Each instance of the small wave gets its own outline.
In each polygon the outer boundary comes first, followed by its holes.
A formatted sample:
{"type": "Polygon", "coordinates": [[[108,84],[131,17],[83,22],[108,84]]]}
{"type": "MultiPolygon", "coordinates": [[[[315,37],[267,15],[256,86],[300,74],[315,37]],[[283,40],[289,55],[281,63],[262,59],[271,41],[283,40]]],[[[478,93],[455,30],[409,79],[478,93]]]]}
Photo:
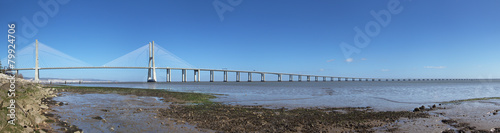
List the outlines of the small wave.
{"type": "Polygon", "coordinates": [[[422,104],[435,103],[439,103],[437,102],[409,102],[397,101],[385,98],[379,97],[373,97],[371,98],[379,99],[391,102],[398,103],[414,104],[422,104]]]}

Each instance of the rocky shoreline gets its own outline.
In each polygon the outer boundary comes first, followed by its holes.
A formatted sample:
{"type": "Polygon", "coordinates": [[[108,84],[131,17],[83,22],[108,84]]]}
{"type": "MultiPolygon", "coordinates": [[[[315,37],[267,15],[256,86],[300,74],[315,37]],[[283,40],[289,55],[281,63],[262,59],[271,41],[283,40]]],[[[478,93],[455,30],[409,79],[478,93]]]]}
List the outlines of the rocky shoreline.
{"type": "MultiPolygon", "coordinates": [[[[8,120],[7,115],[7,107],[9,102],[8,100],[12,97],[8,97],[6,93],[0,93],[1,100],[0,103],[1,108],[0,113],[0,119],[3,119],[0,122],[0,132],[21,132],[25,133],[32,132],[45,132],[50,130],[50,125],[45,121],[49,119],[41,113],[49,109],[48,104],[42,102],[42,99],[46,99],[51,97],[55,97],[56,92],[48,88],[43,88],[42,85],[35,83],[22,79],[17,78],[15,83],[16,89],[16,96],[13,98],[16,102],[15,106],[16,112],[16,125],[7,124],[5,120],[8,120]]],[[[8,79],[10,77],[4,74],[0,74],[0,84],[2,92],[7,92],[9,88],[10,83],[8,79]]]]}

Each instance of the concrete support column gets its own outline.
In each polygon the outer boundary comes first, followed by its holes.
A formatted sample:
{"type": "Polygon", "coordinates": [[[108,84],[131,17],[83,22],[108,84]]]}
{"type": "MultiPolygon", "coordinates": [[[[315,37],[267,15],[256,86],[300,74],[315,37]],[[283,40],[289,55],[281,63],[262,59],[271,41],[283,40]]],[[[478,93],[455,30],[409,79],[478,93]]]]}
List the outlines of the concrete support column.
{"type": "Polygon", "coordinates": [[[240,82],[240,72],[236,72],[236,82],[240,82]]]}
{"type": "Polygon", "coordinates": [[[315,76],[315,82],[318,82],[318,76],[315,76]]]}
{"type": "Polygon", "coordinates": [[[187,81],[186,70],[187,69],[182,69],[182,82],[186,82],[187,81]]]}
{"type": "MultiPolygon", "coordinates": [[[[35,76],[34,80],[38,82],[39,80],[39,62],[38,47],[38,41],[36,38],[36,55],[35,70],[35,76]]],[[[17,71],[16,74],[18,74],[17,71]]]]}
{"type": "Polygon", "coordinates": [[[252,82],[252,73],[248,72],[248,82],[252,82]]]}
{"type": "Polygon", "coordinates": [[[214,82],[214,71],[212,70],[210,70],[210,82],[214,82]]]}
{"type": "Polygon", "coordinates": [[[194,73],[193,77],[193,79],[194,77],[193,82],[197,82],[197,70],[193,70],[193,75],[194,73]]]}
{"type": "Polygon", "coordinates": [[[326,82],[326,77],[323,77],[323,82],[326,82]]]}
{"type": "Polygon", "coordinates": [[[331,80],[329,81],[334,81],[334,77],[330,77],[331,80]]]}
{"type": "Polygon", "coordinates": [[[265,82],[265,74],[263,73],[261,73],[261,82],[265,82]]]}
{"type": "Polygon", "coordinates": [[[298,81],[301,82],[302,80],[301,76],[302,77],[303,76],[299,75],[298,76],[298,81]]]}
{"type": "Polygon", "coordinates": [[[166,69],[166,82],[171,82],[171,69],[166,69]]]}
{"type": "Polygon", "coordinates": [[[226,71],[224,71],[224,77],[223,82],[227,82],[228,78],[228,72],[226,71]]]}
{"type": "Polygon", "coordinates": [[[307,76],[307,81],[310,82],[310,76],[307,76]]]}
{"type": "Polygon", "coordinates": [[[194,70],[194,82],[199,82],[200,80],[200,70],[194,70]]]}
{"type": "Polygon", "coordinates": [[[278,74],[278,82],[281,82],[282,80],[282,74],[278,74]]]}
{"type": "Polygon", "coordinates": [[[293,75],[289,75],[289,82],[293,82],[293,75]]]}

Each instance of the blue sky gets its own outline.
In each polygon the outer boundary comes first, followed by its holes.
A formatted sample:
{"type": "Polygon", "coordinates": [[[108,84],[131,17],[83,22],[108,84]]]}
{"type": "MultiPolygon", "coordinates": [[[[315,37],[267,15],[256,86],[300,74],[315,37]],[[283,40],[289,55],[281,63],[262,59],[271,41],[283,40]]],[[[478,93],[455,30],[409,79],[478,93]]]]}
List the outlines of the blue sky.
{"type": "MultiPolygon", "coordinates": [[[[183,1],[179,0],[157,1],[88,0],[84,1],[68,0],[39,0],[58,3],[58,11],[52,14],[39,5],[39,1],[15,0],[2,0],[0,4],[1,17],[0,36],[7,36],[7,24],[16,22],[18,38],[25,38],[25,41],[19,40],[17,46],[19,50],[38,39],[48,46],[94,66],[100,66],[141,47],[153,40],[161,46],[185,61],[199,68],[269,71],[279,72],[342,76],[388,78],[500,78],[499,66],[500,48],[500,1],[490,0],[479,1],[467,0],[460,1],[444,0],[439,1],[429,0],[416,1],[406,0],[395,1],[385,0],[372,1],[350,0],[319,0],[314,2],[305,0],[277,0],[273,1],[255,0],[243,0],[230,3],[225,0],[211,0],[183,1]],[[360,47],[355,45],[354,39],[359,35],[353,30],[357,27],[366,34],[365,25],[376,24],[379,28],[370,27],[373,36],[369,36],[370,42],[360,47]],[[379,13],[393,8],[400,11],[396,13],[390,13],[390,21],[384,27],[370,12],[379,13]],[[360,51],[347,56],[341,48],[342,41],[360,51]],[[33,24],[37,32],[23,31],[23,26],[28,25],[22,18],[26,19],[33,24]],[[226,11],[219,16],[213,2],[221,3],[222,11],[232,7],[233,11],[226,11]],[[41,22],[36,23],[32,16],[47,14],[46,24],[41,17],[36,18],[41,22]]],[[[7,54],[6,46],[0,48],[0,57],[5,58],[7,54]]],[[[388,19],[382,15],[383,21],[388,19]]]]}

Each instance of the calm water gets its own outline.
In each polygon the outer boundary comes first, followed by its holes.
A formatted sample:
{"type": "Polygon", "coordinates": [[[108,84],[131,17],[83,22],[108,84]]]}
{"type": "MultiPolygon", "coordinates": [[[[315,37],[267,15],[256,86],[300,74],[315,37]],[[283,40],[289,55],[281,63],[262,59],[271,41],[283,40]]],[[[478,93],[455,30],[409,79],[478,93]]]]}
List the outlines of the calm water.
{"type": "Polygon", "coordinates": [[[193,92],[219,94],[225,94],[218,96],[214,101],[230,104],[251,105],[263,105],[271,107],[284,107],[288,108],[305,107],[364,107],[368,106],[373,107],[377,110],[411,110],[417,106],[433,104],[439,102],[471,98],[492,97],[500,97],[500,80],[485,80],[481,81],[425,81],[379,82],[296,82],[226,82],[217,82],[211,83],[207,82],[167,83],[121,83],[99,84],[76,84],[82,86],[121,87],[163,89],[182,92],[193,92]]]}

